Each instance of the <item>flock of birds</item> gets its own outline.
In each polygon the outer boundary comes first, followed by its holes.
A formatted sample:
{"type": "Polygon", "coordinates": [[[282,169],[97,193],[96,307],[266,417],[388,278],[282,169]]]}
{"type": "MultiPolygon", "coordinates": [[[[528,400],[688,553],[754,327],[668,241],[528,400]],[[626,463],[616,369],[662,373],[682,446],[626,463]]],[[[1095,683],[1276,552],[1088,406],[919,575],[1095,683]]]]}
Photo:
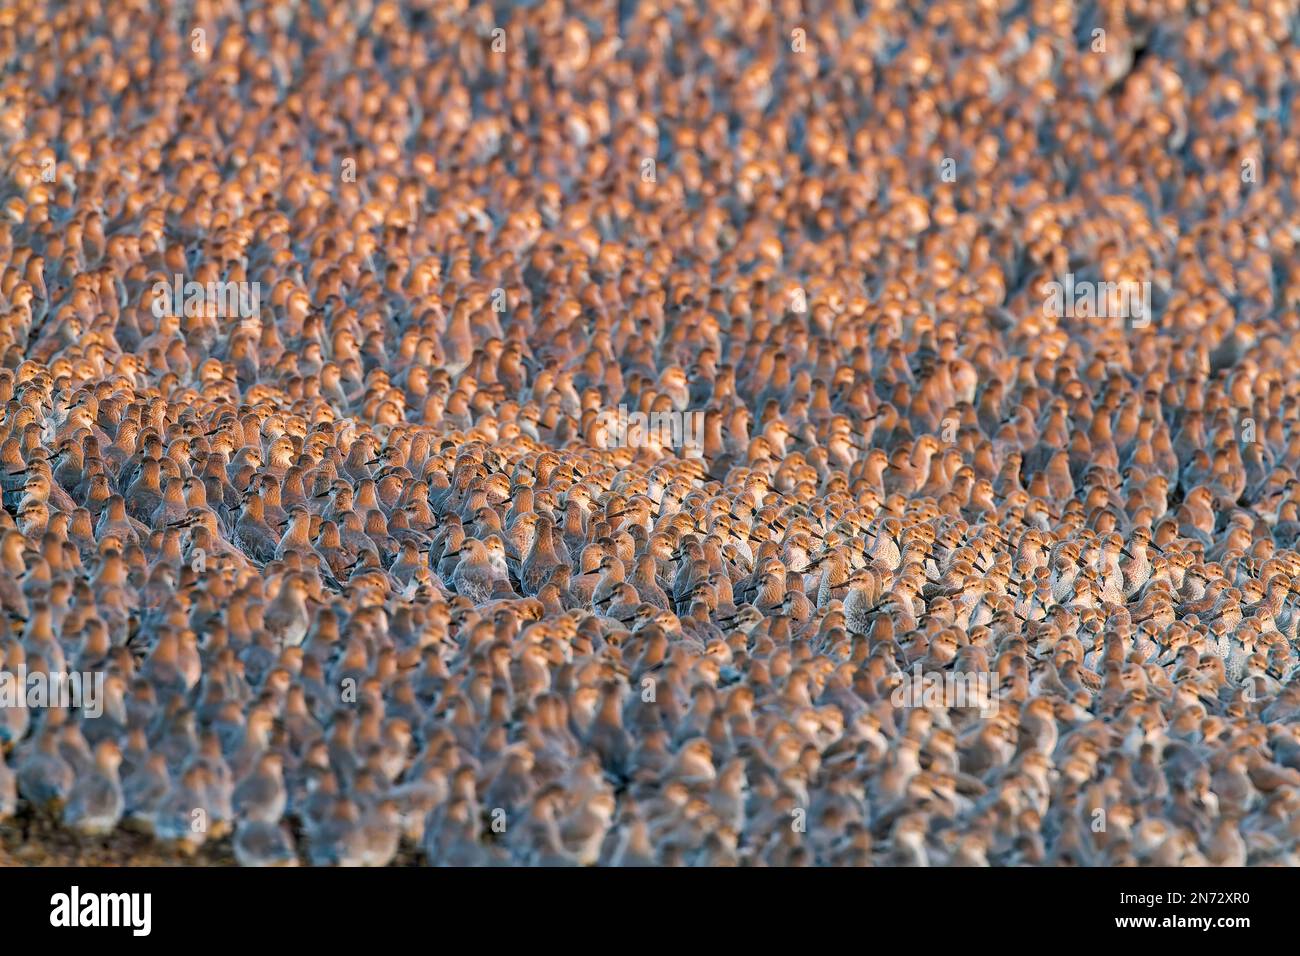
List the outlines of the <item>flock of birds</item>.
{"type": "Polygon", "coordinates": [[[0,600],[6,672],[103,674],[103,715],[72,708],[0,707],[0,830],[44,819],[90,843],[141,830],[186,860],[221,842],[241,864],[387,865],[404,852],[435,865],[1152,865],[1300,863],[1300,336],[1300,144],[1291,112],[1300,72],[1297,12],[1288,4],[859,2],[542,0],[538,3],[21,0],[0,23],[0,600]],[[1150,282],[1152,321],[1052,315],[1043,286],[1071,270],[1082,281],[1150,282]],[[246,316],[158,305],[172,279],[259,284],[260,304],[246,316]],[[600,423],[617,409],[704,417],[698,447],[613,435],[600,423]],[[912,701],[898,694],[916,676],[983,680],[980,701],[912,701]]]}

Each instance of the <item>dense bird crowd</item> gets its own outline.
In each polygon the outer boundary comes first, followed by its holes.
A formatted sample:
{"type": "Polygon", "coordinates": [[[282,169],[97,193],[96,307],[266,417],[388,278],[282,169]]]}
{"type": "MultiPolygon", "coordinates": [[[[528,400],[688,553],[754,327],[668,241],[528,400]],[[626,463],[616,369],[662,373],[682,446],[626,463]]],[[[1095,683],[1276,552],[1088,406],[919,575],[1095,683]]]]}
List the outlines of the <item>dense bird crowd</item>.
{"type": "Polygon", "coordinates": [[[103,708],[0,707],[0,829],[40,815],[89,842],[141,830],[185,860],[224,840],[239,863],[385,865],[404,852],[438,865],[1300,864],[1300,481],[1300,257],[1297,11],[1288,3],[709,0],[540,0],[534,3],[17,0],[0,18],[0,607],[0,664],[12,675],[102,674],[103,708]],[[1151,307],[1140,315],[1062,314],[1045,304],[1066,272],[1079,282],[1143,284],[1151,307]],[[614,409],[699,432],[609,427],[614,409]]]}

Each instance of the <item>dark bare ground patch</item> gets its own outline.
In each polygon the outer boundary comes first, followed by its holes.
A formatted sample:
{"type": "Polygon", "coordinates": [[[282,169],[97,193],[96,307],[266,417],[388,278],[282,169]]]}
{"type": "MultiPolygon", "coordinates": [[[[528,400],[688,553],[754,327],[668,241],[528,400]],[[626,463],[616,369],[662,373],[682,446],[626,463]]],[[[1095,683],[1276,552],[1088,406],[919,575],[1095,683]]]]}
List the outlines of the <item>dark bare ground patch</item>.
{"type": "MultiPolygon", "coordinates": [[[[18,815],[0,824],[0,867],[43,866],[117,867],[124,866],[235,866],[231,834],[209,841],[196,853],[190,856],[156,840],[151,836],[124,823],[108,836],[95,838],[82,837],[62,827],[51,813],[38,811],[25,803],[20,803],[18,815]]],[[[424,852],[404,841],[392,866],[417,866],[423,862],[424,852]]],[[[289,818],[288,823],[294,836],[300,865],[309,865],[306,839],[296,818],[289,818]]]]}

